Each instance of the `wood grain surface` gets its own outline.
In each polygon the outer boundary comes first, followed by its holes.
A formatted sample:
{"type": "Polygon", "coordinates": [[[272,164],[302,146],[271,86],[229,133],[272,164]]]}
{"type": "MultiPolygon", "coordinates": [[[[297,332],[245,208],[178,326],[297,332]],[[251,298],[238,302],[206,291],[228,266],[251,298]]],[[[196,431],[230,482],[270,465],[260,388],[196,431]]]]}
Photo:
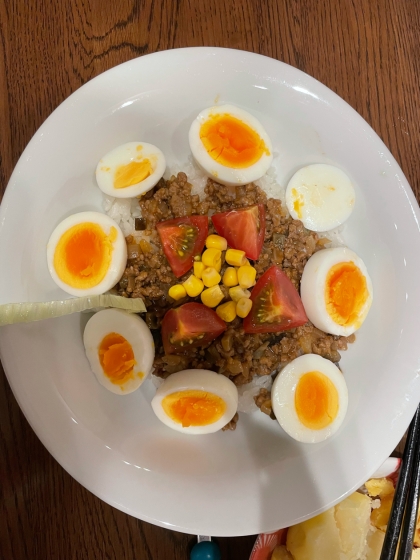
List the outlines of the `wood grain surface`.
{"type": "MultiPolygon", "coordinates": [[[[236,2],[225,0],[200,1],[187,0],[0,0],[0,194],[3,193],[16,162],[37,128],[62,101],[79,87],[98,74],[129,59],[159,50],[202,45],[229,47],[257,52],[288,63],[315,77],[341,96],[364,117],[394,154],[418,197],[420,193],[419,147],[420,143],[420,2],[416,0],[243,0],[236,2]]],[[[193,537],[158,528],[128,516],[102,502],[73,480],[46,451],[23,417],[1,369],[0,385],[0,558],[6,560],[128,559],[167,560],[186,560],[193,537]]],[[[224,559],[247,560],[255,538],[250,537],[218,539],[224,559]]]]}

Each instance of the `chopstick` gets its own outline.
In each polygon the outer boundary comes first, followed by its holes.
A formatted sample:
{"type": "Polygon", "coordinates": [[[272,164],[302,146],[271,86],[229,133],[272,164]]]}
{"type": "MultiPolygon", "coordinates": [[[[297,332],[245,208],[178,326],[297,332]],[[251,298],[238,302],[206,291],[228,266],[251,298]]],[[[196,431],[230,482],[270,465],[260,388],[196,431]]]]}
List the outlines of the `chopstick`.
{"type": "Polygon", "coordinates": [[[420,453],[420,405],[419,405],[410,426],[403,456],[402,465],[396,488],[395,494],[382,550],[380,560],[394,560],[400,534],[401,526],[404,514],[404,521],[399,552],[398,556],[398,560],[407,560],[411,558],[414,532],[416,524],[419,495],[420,453]]]}

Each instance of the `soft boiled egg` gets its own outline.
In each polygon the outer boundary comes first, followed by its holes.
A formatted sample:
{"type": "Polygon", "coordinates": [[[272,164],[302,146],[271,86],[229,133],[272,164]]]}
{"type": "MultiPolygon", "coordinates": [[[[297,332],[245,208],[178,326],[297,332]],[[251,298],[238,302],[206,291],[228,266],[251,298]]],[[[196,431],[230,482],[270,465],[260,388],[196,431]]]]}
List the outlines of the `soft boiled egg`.
{"type": "Polygon", "coordinates": [[[47,262],[50,273],[54,281],[66,292],[79,297],[92,295],[103,294],[114,286],[120,279],[125,269],[127,258],[127,250],[124,236],[118,225],[107,215],[95,212],[82,212],[70,216],[61,222],[55,229],[51,235],[47,245],[47,262]]]}
{"type": "Polygon", "coordinates": [[[373,296],[372,283],[364,263],[359,256],[347,247],[339,247],[321,250],[313,255],[308,261],[304,269],[301,281],[301,298],[308,318],[316,327],[328,333],[335,335],[349,336],[357,330],[365,320],[371,305],[373,296]]]}
{"type": "Polygon", "coordinates": [[[155,352],[152,334],[144,321],[137,315],[113,308],[100,311],[91,317],[84,330],[83,340],[86,354],[92,370],[100,384],[113,393],[121,395],[126,395],[136,390],[143,382],[152,369],[155,352]]]}
{"type": "Polygon", "coordinates": [[[293,176],[289,182],[286,191],[286,205],[293,219],[300,220],[308,230],[320,232],[328,231],[344,223],[349,217],[354,208],[355,200],[355,193],[353,185],[348,176],[340,169],[332,165],[320,164],[313,164],[299,169],[293,176]]]}
{"type": "Polygon", "coordinates": [[[157,417],[170,428],[188,434],[206,434],[218,431],[231,421],[237,410],[238,402],[238,392],[234,383],[224,376],[208,370],[198,369],[191,369],[175,373],[169,376],[158,389],[152,401],[152,407],[157,417]]]}
{"type": "Polygon", "coordinates": [[[96,178],[99,188],[107,195],[119,198],[128,198],[137,197],[148,191],[155,186],[162,177],[166,168],[166,162],[163,153],[154,145],[142,142],[131,142],[119,146],[106,154],[99,162],[96,169],[96,178]]]}
{"type": "Polygon", "coordinates": [[[216,181],[229,186],[247,184],[260,178],[266,173],[270,166],[273,158],[271,141],[260,122],[253,116],[240,108],[230,105],[220,105],[203,110],[192,123],[189,133],[189,143],[193,156],[200,167],[216,181]]]}
{"type": "Polygon", "coordinates": [[[282,428],[292,437],[298,441],[308,443],[316,443],[324,440],[336,432],[342,423],[346,414],[348,402],[348,392],[344,377],[338,368],[330,361],[318,355],[312,354],[307,354],[297,358],[285,366],[278,375],[273,383],[271,395],[273,412],[282,428]]]}

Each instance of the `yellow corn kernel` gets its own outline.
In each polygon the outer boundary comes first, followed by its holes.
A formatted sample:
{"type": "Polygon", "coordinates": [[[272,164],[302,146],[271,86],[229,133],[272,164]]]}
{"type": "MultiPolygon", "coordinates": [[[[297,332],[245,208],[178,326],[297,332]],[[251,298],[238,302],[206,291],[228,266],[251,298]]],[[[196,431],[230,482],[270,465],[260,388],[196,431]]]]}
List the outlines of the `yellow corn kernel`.
{"type": "Polygon", "coordinates": [[[205,266],[202,262],[194,262],[193,268],[194,274],[197,278],[202,279],[202,274],[206,267],[205,266]]]}
{"type": "Polygon", "coordinates": [[[185,297],[186,297],[187,293],[185,288],[182,284],[178,284],[173,286],[169,289],[168,294],[171,298],[175,300],[179,300],[185,297]]]}
{"type": "Polygon", "coordinates": [[[223,277],[223,284],[227,287],[232,287],[238,285],[238,281],[237,272],[235,268],[233,267],[227,267],[225,271],[223,277]]]}
{"type": "Polygon", "coordinates": [[[212,267],[217,269],[218,266],[221,266],[221,250],[213,248],[212,248],[205,250],[202,256],[202,261],[206,267],[212,267]]]}
{"type": "Polygon", "coordinates": [[[219,273],[220,273],[222,265],[222,260],[219,260],[213,268],[219,273]]]}
{"type": "Polygon", "coordinates": [[[249,298],[251,294],[250,290],[245,290],[239,286],[236,286],[229,289],[229,295],[232,300],[236,303],[242,298],[249,298]]]}
{"type": "Polygon", "coordinates": [[[196,297],[203,291],[204,287],[202,280],[198,279],[196,276],[192,275],[183,283],[183,285],[187,293],[190,297],[196,297]]]}
{"type": "Polygon", "coordinates": [[[245,253],[246,252],[234,249],[228,249],[226,252],[225,259],[228,264],[233,266],[237,266],[239,267],[244,265],[246,260],[245,253]]]}
{"type": "Polygon", "coordinates": [[[230,322],[234,320],[236,316],[236,303],[233,301],[229,301],[219,306],[218,306],[216,310],[217,315],[223,320],[226,322],[230,322]]]}
{"type": "Polygon", "coordinates": [[[248,315],[251,310],[252,306],[252,300],[248,298],[243,297],[241,298],[240,298],[236,304],[236,313],[240,318],[244,318],[248,315]]]}
{"type": "Polygon", "coordinates": [[[256,270],[253,266],[245,265],[247,266],[242,266],[238,268],[237,274],[238,278],[238,282],[241,287],[245,289],[250,287],[254,285],[256,276],[256,270]]]}
{"type": "Polygon", "coordinates": [[[225,251],[227,248],[227,240],[224,238],[220,236],[213,234],[212,234],[207,237],[206,242],[206,246],[208,249],[213,248],[217,249],[221,251],[225,251]]]}
{"type": "Polygon", "coordinates": [[[221,302],[224,297],[224,295],[219,285],[214,286],[204,290],[201,294],[201,299],[202,303],[208,307],[212,308],[217,306],[221,302]]]}
{"type": "Polygon", "coordinates": [[[212,287],[220,283],[221,279],[220,275],[215,268],[211,267],[206,267],[202,274],[202,278],[203,282],[206,287],[212,287]]]}

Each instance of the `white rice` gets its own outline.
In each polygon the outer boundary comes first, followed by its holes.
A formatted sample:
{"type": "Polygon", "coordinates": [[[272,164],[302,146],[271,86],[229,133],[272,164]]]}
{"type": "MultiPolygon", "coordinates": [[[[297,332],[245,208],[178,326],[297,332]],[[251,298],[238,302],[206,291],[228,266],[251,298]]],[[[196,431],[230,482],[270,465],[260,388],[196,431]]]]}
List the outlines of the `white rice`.
{"type": "Polygon", "coordinates": [[[271,375],[267,375],[263,376],[255,376],[251,382],[247,384],[238,387],[238,412],[251,413],[256,412],[258,409],[253,397],[257,396],[261,388],[265,388],[270,392],[273,381],[271,375]]]}

